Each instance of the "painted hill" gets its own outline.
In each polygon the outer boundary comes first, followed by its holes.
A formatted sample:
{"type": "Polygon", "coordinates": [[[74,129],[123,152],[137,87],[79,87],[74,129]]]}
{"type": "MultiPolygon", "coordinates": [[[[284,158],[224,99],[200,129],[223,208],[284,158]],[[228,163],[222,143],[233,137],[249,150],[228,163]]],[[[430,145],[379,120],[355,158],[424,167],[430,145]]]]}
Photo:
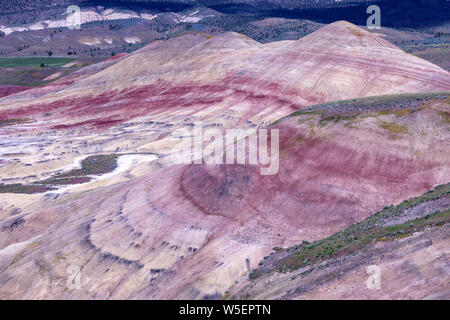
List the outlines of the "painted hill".
{"type": "MultiPolygon", "coordinates": [[[[91,124],[105,126],[101,119],[108,119],[110,125],[148,114],[165,114],[189,109],[194,112],[208,108],[213,116],[215,108],[220,115],[226,110],[233,110],[239,105],[237,112],[254,122],[272,121],[308,105],[331,101],[384,94],[442,91],[450,90],[450,78],[447,72],[426,61],[403,52],[386,41],[347,22],[335,22],[297,41],[285,41],[262,45],[242,35],[231,33],[211,38],[207,34],[195,33],[182,35],[166,42],[155,42],[138,51],[118,60],[114,65],[78,81],[72,80],[65,86],[52,86],[0,100],[0,119],[11,117],[29,117],[44,120],[47,128],[64,125],[72,127],[87,126],[95,115],[96,121],[91,124]],[[52,113],[52,117],[44,117],[47,113],[52,113]]],[[[243,120],[238,113],[237,118],[243,120]]]]}
{"type": "Polygon", "coordinates": [[[347,22],[336,22],[300,40],[261,44],[239,34],[231,33],[212,38],[202,33],[185,34],[165,42],[155,42],[134,53],[82,69],[47,86],[13,94],[0,99],[0,177],[0,298],[219,298],[237,281],[242,281],[274,247],[291,246],[304,240],[313,241],[329,236],[383,208],[422,194],[436,185],[449,182],[448,124],[450,77],[446,71],[404,52],[347,22]],[[279,119],[271,128],[280,129],[280,171],[274,176],[261,176],[257,165],[173,165],[169,156],[180,138],[175,129],[189,128],[200,119],[206,126],[223,129],[265,127],[279,119]],[[80,266],[82,285],[80,290],[66,290],[67,268],[71,265],[80,266]]]}

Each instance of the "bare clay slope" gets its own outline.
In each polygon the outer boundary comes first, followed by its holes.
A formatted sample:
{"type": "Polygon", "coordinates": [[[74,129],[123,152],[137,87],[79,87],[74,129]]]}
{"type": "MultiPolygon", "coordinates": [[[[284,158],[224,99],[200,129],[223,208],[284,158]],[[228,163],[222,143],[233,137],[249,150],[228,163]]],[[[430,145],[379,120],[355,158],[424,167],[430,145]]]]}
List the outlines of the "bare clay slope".
{"type": "Polygon", "coordinates": [[[448,94],[418,103],[414,97],[413,109],[360,112],[336,121],[315,113],[304,115],[279,124],[281,142],[280,172],[274,176],[261,176],[257,167],[228,165],[216,166],[195,165],[166,167],[148,166],[121,183],[93,189],[88,192],[69,193],[56,198],[46,196],[24,208],[20,214],[4,218],[1,235],[2,297],[31,298],[57,297],[64,298],[219,298],[235,281],[247,276],[251,269],[276,246],[291,246],[304,240],[312,241],[330,235],[388,205],[420,194],[437,184],[444,183],[449,177],[448,94]],[[82,267],[83,283],[82,290],[67,291],[64,286],[67,266],[73,264],[82,267]]]}
{"type": "Polygon", "coordinates": [[[89,154],[155,153],[160,159],[152,162],[130,162],[128,167],[104,180],[78,185],[66,192],[49,192],[42,194],[0,194],[0,298],[219,298],[236,281],[243,279],[274,246],[289,246],[302,241],[320,239],[364,218],[382,207],[422,193],[437,184],[445,183],[449,175],[448,94],[411,96],[387,106],[383,112],[362,107],[361,113],[346,115],[342,121],[317,113],[287,120],[277,125],[280,131],[280,171],[274,176],[261,176],[258,166],[217,165],[173,165],[167,158],[178,138],[171,133],[179,127],[190,128],[195,121],[224,128],[262,126],[311,104],[360,96],[415,91],[449,91],[449,74],[436,66],[410,55],[348,23],[338,22],[296,42],[284,42],[261,45],[239,34],[227,34],[213,38],[200,34],[191,34],[152,44],[133,54],[117,59],[106,68],[93,73],[87,72],[68,82],[16,94],[0,99],[0,120],[7,120],[0,130],[3,140],[0,172],[3,183],[33,182],[64,170],[80,157],[89,154]],[[70,264],[81,267],[82,285],[80,290],[66,290],[67,268],[70,264]]]}

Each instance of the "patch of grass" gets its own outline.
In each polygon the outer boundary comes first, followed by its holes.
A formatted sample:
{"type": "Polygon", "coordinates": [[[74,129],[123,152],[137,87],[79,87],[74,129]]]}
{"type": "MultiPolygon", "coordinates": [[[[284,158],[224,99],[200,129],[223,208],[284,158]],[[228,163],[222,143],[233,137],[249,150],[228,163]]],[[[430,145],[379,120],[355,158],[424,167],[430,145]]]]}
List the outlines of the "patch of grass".
{"type": "Polygon", "coordinates": [[[44,81],[45,78],[49,76],[53,73],[57,72],[58,68],[54,67],[42,68],[34,66],[24,66],[22,67],[0,68],[0,85],[13,85],[31,87],[43,85],[51,81],[44,81]]]}
{"type": "Polygon", "coordinates": [[[362,39],[365,35],[364,33],[357,29],[352,27],[347,27],[347,28],[354,36],[358,37],[358,39],[361,45],[363,45],[363,43],[362,39]]]}
{"type": "Polygon", "coordinates": [[[89,182],[92,179],[89,177],[71,177],[57,178],[53,177],[48,179],[37,182],[36,183],[36,184],[43,185],[64,185],[77,184],[89,182]]]}
{"type": "Polygon", "coordinates": [[[0,127],[3,127],[18,124],[28,123],[33,122],[33,120],[25,118],[15,118],[11,119],[8,119],[0,120],[0,127]]]}
{"type": "Polygon", "coordinates": [[[90,156],[85,159],[81,162],[81,169],[77,169],[64,173],[56,175],[55,178],[73,177],[77,177],[89,175],[98,175],[107,173],[113,171],[117,166],[117,161],[118,155],[112,154],[110,155],[96,155],[90,156]]]}
{"type": "Polygon", "coordinates": [[[214,37],[204,32],[200,31],[183,31],[185,32],[178,33],[172,36],[172,38],[177,38],[181,36],[190,35],[201,35],[209,39],[213,38],[214,37]]]}
{"type": "Polygon", "coordinates": [[[0,86],[9,85],[32,87],[41,86],[57,80],[85,66],[101,61],[99,58],[67,58],[45,57],[38,58],[34,57],[32,58],[0,58],[0,86]],[[69,67],[64,67],[64,65],[74,61],[78,62],[69,67]],[[49,80],[43,80],[57,73],[61,75],[53,77],[49,80]]]}
{"type": "Polygon", "coordinates": [[[408,132],[408,128],[407,126],[398,124],[393,122],[379,121],[379,126],[395,134],[401,134],[406,133],[408,132]]]}
{"type": "Polygon", "coordinates": [[[351,27],[347,27],[348,30],[354,35],[358,37],[362,37],[366,35],[365,34],[359,30],[355,28],[351,27]]]}
{"type": "Polygon", "coordinates": [[[18,184],[0,184],[0,193],[7,193],[26,194],[30,194],[46,192],[47,191],[54,190],[56,189],[49,186],[41,185],[36,185],[32,184],[28,185],[18,184]]]}
{"type": "Polygon", "coordinates": [[[252,270],[249,275],[249,278],[252,280],[258,278],[262,273],[257,269],[253,270],[252,270]]]}
{"type": "Polygon", "coordinates": [[[28,58],[0,58],[0,67],[7,68],[12,68],[22,66],[40,66],[42,63],[46,66],[52,66],[56,67],[64,65],[75,60],[75,59],[71,58],[47,57],[32,57],[28,58]]]}
{"type": "Polygon", "coordinates": [[[444,119],[442,121],[447,124],[449,124],[450,122],[450,112],[445,111],[441,111],[440,113],[439,111],[440,116],[444,119]]]}
{"type": "Polygon", "coordinates": [[[395,115],[400,117],[403,116],[410,114],[411,114],[418,111],[423,110],[423,107],[421,107],[419,108],[414,109],[410,108],[406,108],[398,110],[393,111],[393,112],[395,115]]]}
{"type": "Polygon", "coordinates": [[[54,185],[66,185],[84,183],[88,182],[93,178],[87,177],[90,175],[99,175],[107,173],[113,171],[117,166],[117,161],[118,155],[112,154],[110,155],[96,155],[90,156],[85,159],[81,161],[81,169],[76,169],[63,173],[58,174],[48,179],[37,182],[35,184],[54,185]]]}
{"type": "Polygon", "coordinates": [[[339,115],[333,115],[322,118],[319,122],[319,125],[323,126],[329,123],[329,122],[333,122],[337,123],[338,122],[342,119],[341,118],[339,115]]]}

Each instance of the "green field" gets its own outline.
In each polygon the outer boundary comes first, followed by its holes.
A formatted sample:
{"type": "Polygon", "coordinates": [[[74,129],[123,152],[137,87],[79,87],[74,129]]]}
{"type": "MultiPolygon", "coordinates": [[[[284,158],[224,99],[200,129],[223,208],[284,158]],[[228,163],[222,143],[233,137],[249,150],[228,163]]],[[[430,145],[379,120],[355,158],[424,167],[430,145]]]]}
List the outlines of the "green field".
{"type": "Polygon", "coordinates": [[[56,67],[64,65],[75,60],[74,58],[44,57],[33,57],[29,58],[0,58],[0,67],[9,68],[24,66],[40,66],[42,62],[47,66],[52,66],[56,67]]]}
{"type": "Polygon", "coordinates": [[[55,57],[31,57],[29,58],[0,58],[0,86],[11,85],[34,87],[37,86],[41,86],[65,76],[70,73],[75,71],[89,64],[97,62],[95,59],[79,59],[55,57]],[[45,78],[57,73],[58,72],[61,74],[51,80],[44,81],[45,78]],[[76,64],[67,68],[63,66],[76,60],[76,64]]]}

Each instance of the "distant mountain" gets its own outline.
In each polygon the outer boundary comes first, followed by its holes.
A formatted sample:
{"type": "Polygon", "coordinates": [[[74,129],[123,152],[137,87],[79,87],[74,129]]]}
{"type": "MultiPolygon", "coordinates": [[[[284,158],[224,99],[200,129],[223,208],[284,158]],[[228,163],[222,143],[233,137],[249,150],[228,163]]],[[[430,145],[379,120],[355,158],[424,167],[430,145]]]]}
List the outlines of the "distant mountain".
{"type": "Polygon", "coordinates": [[[368,16],[366,10],[369,5],[378,5],[381,10],[382,25],[388,27],[396,27],[421,28],[426,26],[439,25],[450,22],[450,6],[448,0],[377,0],[373,1],[363,0],[344,0],[340,1],[326,0],[309,1],[305,0],[221,0],[217,1],[213,0],[199,0],[201,3],[214,9],[226,13],[234,13],[245,12],[250,13],[255,11],[266,16],[291,18],[300,19],[308,19],[323,23],[329,23],[343,19],[359,25],[365,24],[368,16]]]}
{"type": "Polygon", "coordinates": [[[397,27],[420,28],[426,26],[440,25],[450,20],[450,6],[448,0],[377,0],[373,1],[363,0],[222,0],[130,0],[115,0],[111,1],[103,0],[47,0],[30,2],[25,0],[11,0],[0,2],[0,24],[9,19],[10,22],[30,23],[38,19],[46,18],[64,10],[69,5],[89,6],[122,7],[131,8],[135,10],[140,8],[148,10],[177,12],[198,5],[203,5],[224,13],[235,14],[243,13],[253,15],[308,19],[324,23],[328,23],[343,19],[358,24],[365,24],[367,18],[366,7],[373,4],[380,6],[382,15],[382,26],[397,27]]]}

